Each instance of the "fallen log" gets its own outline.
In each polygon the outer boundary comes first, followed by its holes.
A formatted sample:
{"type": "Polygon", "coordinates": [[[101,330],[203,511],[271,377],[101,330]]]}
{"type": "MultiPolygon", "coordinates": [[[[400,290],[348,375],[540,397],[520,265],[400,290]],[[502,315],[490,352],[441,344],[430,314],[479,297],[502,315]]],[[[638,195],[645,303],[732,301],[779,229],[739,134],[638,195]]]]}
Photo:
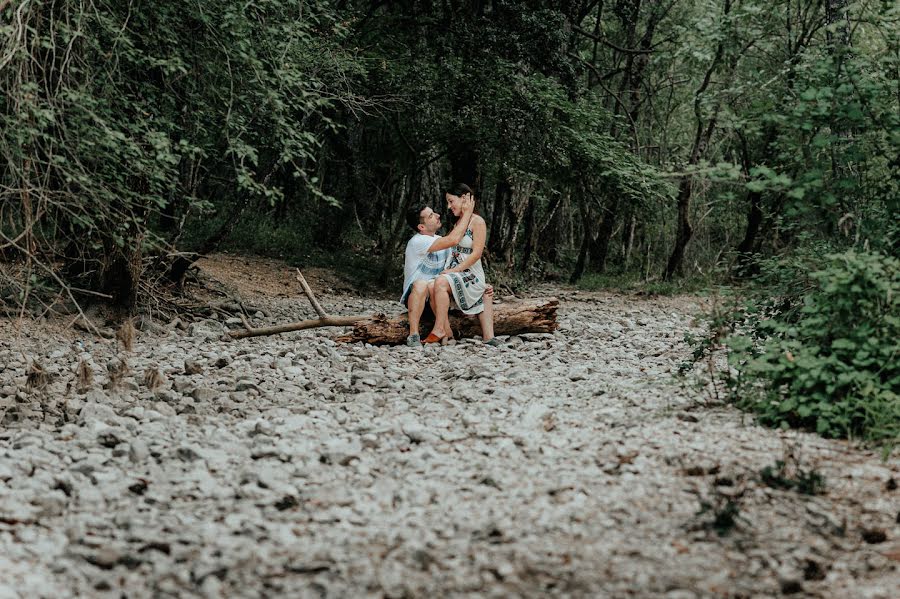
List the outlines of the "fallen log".
{"type": "MultiPolygon", "coordinates": [[[[308,329],[335,326],[353,326],[352,332],[336,339],[343,342],[364,342],[376,345],[397,345],[405,342],[409,332],[407,313],[391,317],[382,314],[347,316],[331,316],[322,308],[299,270],[296,277],[319,318],[267,327],[254,327],[241,315],[246,329],[231,331],[227,335],[233,339],[271,335],[308,329]]],[[[508,301],[494,305],[494,325],[495,335],[509,335],[527,333],[547,333],[557,329],[556,313],[559,303],[555,297],[508,301]]],[[[478,317],[467,316],[456,310],[451,310],[449,315],[451,327],[456,338],[481,337],[481,331],[478,317]]],[[[433,315],[423,316],[420,326],[420,331],[427,332],[433,324],[433,315]]]]}
{"type": "MultiPolygon", "coordinates": [[[[527,333],[547,333],[557,329],[556,313],[560,302],[555,298],[536,298],[532,299],[508,301],[494,305],[494,327],[496,335],[509,335],[527,333]]],[[[374,345],[395,345],[404,343],[409,333],[407,313],[391,317],[376,315],[354,323],[352,332],[336,339],[343,342],[364,342],[374,345]]],[[[468,316],[456,310],[451,310],[449,315],[452,329],[456,338],[482,337],[478,317],[468,316]]],[[[420,326],[423,336],[430,330],[433,320],[423,316],[420,326]]]]}

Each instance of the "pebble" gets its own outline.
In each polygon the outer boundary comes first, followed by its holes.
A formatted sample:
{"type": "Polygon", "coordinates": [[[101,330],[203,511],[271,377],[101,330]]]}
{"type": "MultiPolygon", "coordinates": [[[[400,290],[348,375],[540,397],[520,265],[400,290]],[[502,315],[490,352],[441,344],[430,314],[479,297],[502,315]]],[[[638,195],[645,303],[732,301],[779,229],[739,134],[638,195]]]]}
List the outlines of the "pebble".
{"type": "Polygon", "coordinates": [[[150,451],[148,445],[143,441],[139,439],[131,441],[129,445],[129,459],[136,464],[141,464],[150,458],[150,451]]]}
{"type": "Polygon", "coordinates": [[[223,394],[218,390],[205,387],[199,387],[192,390],[190,395],[195,401],[205,403],[212,402],[218,398],[223,394]]]}

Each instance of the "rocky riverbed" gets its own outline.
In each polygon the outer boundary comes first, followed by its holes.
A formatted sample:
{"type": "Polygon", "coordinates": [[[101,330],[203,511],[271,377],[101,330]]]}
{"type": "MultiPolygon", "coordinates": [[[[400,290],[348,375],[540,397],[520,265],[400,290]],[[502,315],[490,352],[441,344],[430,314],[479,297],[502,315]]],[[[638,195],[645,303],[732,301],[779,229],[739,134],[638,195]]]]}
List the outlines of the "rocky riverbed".
{"type": "MultiPolygon", "coordinates": [[[[558,333],[508,337],[498,349],[473,341],[421,349],[336,343],[337,328],[228,342],[221,340],[226,318],[146,324],[129,352],[121,344],[51,323],[0,322],[0,597],[440,597],[444,596],[741,597],[797,596],[895,598],[900,587],[900,501],[898,459],[810,434],[764,429],[703,391],[679,385],[672,376],[689,353],[682,336],[693,327],[698,300],[563,291],[558,333]],[[760,471],[787,461],[785,476],[814,472],[825,478],[824,491],[811,495],[763,483],[760,471]]],[[[314,316],[303,297],[257,297],[256,326],[314,316]]],[[[396,310],[393,302],[332,293],[319,298],[336,315],[396,310]]]]}

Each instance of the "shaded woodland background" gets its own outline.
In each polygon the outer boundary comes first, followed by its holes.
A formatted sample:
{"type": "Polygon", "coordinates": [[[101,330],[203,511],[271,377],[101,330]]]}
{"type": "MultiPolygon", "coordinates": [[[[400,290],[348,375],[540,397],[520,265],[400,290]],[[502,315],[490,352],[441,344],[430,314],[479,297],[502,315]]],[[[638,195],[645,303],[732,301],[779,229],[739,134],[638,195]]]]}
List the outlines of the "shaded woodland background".
{"type": "Polygon", "coordinates": [[[21,299],[28,285],[70,286],[112,295],[117,302],[134,306],[147,279],[180,281],[195,256],[223,247],[280,255],[304,263],[344,252],[384,280],[395,273],[405,239],[404,208],[419,200],[441,203],[441,187],[459,179],[475,186],[489,229],[488,265],[494,277],[514,282],[543,277],[577,281],[589,273],[613,273],[645,281],[758,272],[758,260],[811,246],[814,254],[851,247],[889,253],[897,250],[898,144],[898,10],[894,2],[830,0],[407,1],[377,2],[182,0],[122,3],[102,0],[0,1],[2,111],[0,115],[0,246],[5,261],[29,259],[29,278],[4,280],[3,299],[21,299]]]}

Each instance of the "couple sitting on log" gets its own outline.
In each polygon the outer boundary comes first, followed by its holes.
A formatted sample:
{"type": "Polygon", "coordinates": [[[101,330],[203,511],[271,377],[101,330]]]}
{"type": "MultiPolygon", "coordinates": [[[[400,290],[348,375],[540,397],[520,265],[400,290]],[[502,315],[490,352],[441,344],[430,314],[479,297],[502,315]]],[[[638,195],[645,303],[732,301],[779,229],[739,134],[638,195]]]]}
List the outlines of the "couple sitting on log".
{"type": "Polygon", "coordinates": [[[472,191],[466,184],[457,184],[444,193],[448,208],[456,219],[453,229],[445,236],[436,235],[442,224],[440,214],[427,205],[415,206],[408,211],[407,220],[416,233],[408,242],[405,254],[403,294],[400,301],[408,307],[409,333],[406,343],[414,348],[422,343],[445,342],[453,337],[449,319],[449,309],[452,302],[466,315],[479,315],[483,340],[490,345],[499,345],[493,331],[493,288],[486,284],[481,258],[486,238],[486,224],[482,217],[474,213],[475,202],[472,191]],[[420,339],[419,324],[427,304],[436,318],[432,330],[424,340],[420,339]]]}

